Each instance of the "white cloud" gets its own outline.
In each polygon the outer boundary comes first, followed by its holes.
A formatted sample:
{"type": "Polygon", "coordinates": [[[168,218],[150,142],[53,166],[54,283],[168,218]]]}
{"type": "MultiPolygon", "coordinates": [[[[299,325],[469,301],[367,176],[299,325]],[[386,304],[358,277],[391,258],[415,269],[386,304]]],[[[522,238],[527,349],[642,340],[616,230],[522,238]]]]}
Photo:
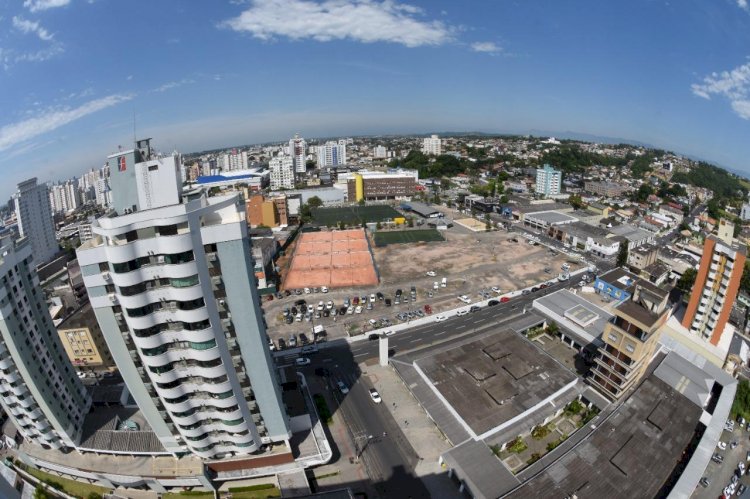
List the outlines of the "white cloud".
{"type": "Polygon", "coordinates": [[[33,13],[50,9],[54,8],[63,7],[69,4],[71,0],[24,0],[23,6],[29,9],[29,11],[33,13]]]}
{"type": "Polygon", "coordinates": [[[32,118],[2,126],[0,130],[0,151],[6,150],[16,145],[51,131],[96,112],[132,99],[133,95],[119,95],[115,94],[88,102],[78,107],[54,110],[49,111],[32,118]]]}
{"type": "Polygon", "coordinates": [[[748,3],[748,0],[737,0],[737,6],[745,10],[750,11],[750,7],[748,3]]]}
{"type": "Polygon", "coordinates": [[[183,80],[169,82],[162,85],[158,87],[153,89],[152,92],[164,92],[171,89],[177,88],[186,84],[194,83],[194,80],[190,79],[181,79],[183,80]]]}
{"type": "Polygon", "coordinates": [[[277,37],[286,37],[294,40],[311,39],[321,42],[346,39],[367,43],[382,42],[398,43],[410,47],[440,45],[452,40],[454,29],[442,22],[421,20],[417,16],[421,14],[421,9],[411,5],[398,3],[393,0],[322,0],[250,0],[249,7],[237,17],[226,21],[222,25],[239,32],[247,32],[262,40],[271,40],[277,37]]]}
{"type": "Polygon", "coordinates": [[[13,27],[25,34],[32,33],[38,36],[42,41],[51,41],[54,36],[50,33],[37,22],[24,19],[18,16],[13,16],[12,21],[13,27]]]}
{"type": "Polygon", "coordinates": [[[729,100],[731,106],[737,115],[744,119],[750,119],[750,62],[728,71],[715,72],[708,76],[704,77],[702,83],[698,84],[693,84],[691,88],[694,95],[710,100],[712,96],[724,97],[729,100]]]}
{"type": "Polygon", "coordinates": [[[476,42],[471,44],[471,49],[476,52],[495,54],[501,52],[502,48],[498,46],[493,42],[476,42]]]}

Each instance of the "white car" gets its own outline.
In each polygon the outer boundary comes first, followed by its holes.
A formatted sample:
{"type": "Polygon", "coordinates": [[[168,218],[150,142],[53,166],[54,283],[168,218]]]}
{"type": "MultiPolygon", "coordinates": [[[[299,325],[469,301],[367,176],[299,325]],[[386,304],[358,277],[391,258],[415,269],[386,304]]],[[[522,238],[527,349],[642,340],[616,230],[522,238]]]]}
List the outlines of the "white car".
{"type": "Polygon", "coordinates": [[[376,389],[373,388],[369,390],[369,392],[370,396],[373,401],[374,402],[378,404],[382,402],[382,399],[376,389]]]}
{"type": "Polygon", "coordinates": [[[329,300],[326,304],[326,309],[331,310],[333,307],[333,301],[331,301],[329,300]]]}
{"type": "Polygon", "coordinates": [[[433,289],[437,290],[440,287],[438,282],[436,280],[433,285],[433,289]]]}
{"type": "Polygon", "coordinates": [[[376,325],[378,321],[374,319],[371,319],[368,321],[370,325],[376,325]]]}
{"type": "Polygon", "coordinates": [[[337,381],[337,386],[339,390],[342,394],[347,394],[349,391],[348,387],[341,381],[337,381]]]}
{"type": "Polygon", "coordinates": [[[491,289],[494,293],[499,294],[502,292],[500,288],[496,286],[493,286],[491,289]]]}
{"type": "Polygon", "coordinates": [[[321,287],[321,292],[324,293],[328,293],[329,290],[328,289],[326,286],[322,286],[324,287],[321,287]]]}
{"type": "Polygon", "coordinates": [[[435,316],[435,322],[442,322],[448,319],[447,318],[447,317],[443,315],[439,315],[435,316]]]}
{"type": "Polygon", "coordinates": [[[310,294],[311,291],[310,288],[304,288],[304,293],[306,294],[310,294]]]}
{"type": "Polygon", "coordinates": [[[320,301],[317,307],[318,312],[319,311],[322,311],[325,307],[324,302],[322,301],[320,301]]]}
{"type": "Polygon", "coordinates": [[[429,271],[425,274],[430,277],[434,277],[436,276],[436,272],[432,271],[429,271]]]}
{"type": "Polygon", "coordinates": [[[350,305],[347,309],[347,315],[352,315],[354,313],[355,309],[355,307],[351,306],[350,305]]]}
{"type": "Polygon", "coordinates": [[[463,316],[468,314],[469,313],[468,310],[464,309],[461,309],[456,312],[456,316],[463,316]]]}
{"type": "Polygon", "coordinates": [[[386,330],[384,333],[385,336],[390,336],[396,333],[392,330],[386,330]]]}
{"type": "Polygon", "coordinates": [[[82,379],[87,377],[86,373],[82,372],[77,372],[77,376],[82,379]]]}
{"type": "Polygon", "coordinates": [[[457,298],[464,303],[468,303],[467,304],[471,303],[471,299],[466,295],[462,295],[457,298]]]}
{"type": "Polygon", "coordinates": [[[357,314],[360,314],[362,311],[362,306],[359,306],[359,305],[355,308],[354,312],[357,314]]]}
{"type": "Polygon", "coordinates": [[[300,357],[302,358],[298,358],[295,360],[295,364],[298,366],[302,366],[309,365],[311,362],[309,358],[308,358],[300,357]]]}
{"type": "Polygon", "coordinates": [[[719,441],[718,445],[717,445],[719,449],[724,450],[727,448],[727,444],[725,442],[719,441]]]}

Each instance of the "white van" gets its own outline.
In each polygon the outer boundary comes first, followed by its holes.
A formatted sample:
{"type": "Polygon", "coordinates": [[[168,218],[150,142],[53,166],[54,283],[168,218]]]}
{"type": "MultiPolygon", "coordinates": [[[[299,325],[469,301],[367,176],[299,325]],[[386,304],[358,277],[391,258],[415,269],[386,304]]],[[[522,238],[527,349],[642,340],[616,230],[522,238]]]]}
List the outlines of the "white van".
{"type": "Polygon", "coordinates": [[[447,278],[443,277],[441,283],[441,287],[445,288],[447,284],[447,278]]]}

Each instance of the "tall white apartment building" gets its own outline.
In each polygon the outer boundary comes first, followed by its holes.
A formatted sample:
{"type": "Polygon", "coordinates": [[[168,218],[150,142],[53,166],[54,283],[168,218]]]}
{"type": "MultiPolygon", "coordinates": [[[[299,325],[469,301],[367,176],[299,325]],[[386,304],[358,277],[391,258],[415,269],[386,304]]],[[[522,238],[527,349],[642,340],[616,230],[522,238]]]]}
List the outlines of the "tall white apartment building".
{"type": "Polygon", "coordinates": [[[29,239],[31,245],[33,257],[33,266],[49,261],[57,253],[59,248],[55,236],[55,230],[48,190],[46,184],[37,185],[37,178],[32,178],[18,184],[14,199],[15,212],[18,223],[20,235],[29,239]]]}
{"type": "Polygon", "coordinates": [[[38,277],[32,264],[32,248],[28,239],[23,238],[14,243],[9,236],[0,241],[0,404],[25,439],[51,449],[72,448],[80,442],[84,419],[91,405],[90,397],[77,376],[64,349],[46,306],[38,277]]]}
{"type": "Polygon", "coordinates": [[[204,458],[217,458],[254,453],[263,444],[288,440],[291,434],[267,340],[253,268],[244,206],[238,194],[209,197],[201,190],[182,194],[178,164],[171,158],[160,158],[152,152],[148,141],[138,141],[136,148],[111,158],[123,168],[112,171],[113,205],[118,207],[117,216],[103,217],[92,223],[93,238],[76,251],[90,300],[112,355],[136,403],[165,448],[175,454],[189,452],[204,458]]]}
{"type": "Polygon", "coordinates": [[[328,167],[346,165],[346,141],[342,139],[339,143],[331,141],[317,147],[317,164],[318,168],[323,168],[328,167]]]}
{"type": "Polygon", "coordinates": [[[248,169],[248,156],[247,151],[238,152],[235,148],[228,154],[220,155],[217,159],[217,165],[221,170],[226,171],[244,170],[248,169]]]}
{"type": "Polygon", "coordinates": [[[387,157],[387,150],[386,146],[378,145],[373,148],[373,157],[377,159],[382,159],[387,157]]]}
{"type": "Polygon", "coordinates": [[[546,164],[541,168],[537,168],[536,173],[536,181],[535,192],[546,196],[557,195],[561,193],[562,177],[562,172],[553,168],[550,165],[546,164]]]}
{"type": "Polygon", "coordinates": [[[270,179],[270,186],[271,190],[284,189],[293,189],[295,186],[295,171],[292,157],[281,155],[273,158],[269,161],[270,179]]]}
{"type": "Polygon", "coordinates": [[[442,145],[441,140],[438,135],[431,135],[431,137],[424,139],[423,143],[422,152],[425,154],[439,155],[442,154],[442,145]]]}
{"type": "Polygon", "coordinates": [[[68,180],[61,184],[54,184],[48,188],[50,204],[53,213],[65,213],[70,212],[76,209],[80,206],[80,194],[78,186],[79,182],[76,178],[68,180]]]}
{"type": "Polygon", "coordinates": [[[295,137],[289,141],[289,154],[293,159],[295,173],[306,173],[306,143],[304,139],[295,134],[295,137]]]}

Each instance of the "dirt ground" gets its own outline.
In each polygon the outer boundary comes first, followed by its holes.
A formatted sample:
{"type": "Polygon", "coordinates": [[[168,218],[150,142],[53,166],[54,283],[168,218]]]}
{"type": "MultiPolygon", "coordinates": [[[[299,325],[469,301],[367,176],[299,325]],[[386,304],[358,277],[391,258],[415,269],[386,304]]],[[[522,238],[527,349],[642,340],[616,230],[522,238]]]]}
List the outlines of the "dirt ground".
{"type": "Polygon", "coordinates": [[[446,276],[450,279],[472,280],[472,287],[477,289],[497,286],[505,291],[525,287],[555,276],[560,272],[562,263],[568,262],[573,270],[579,267],[562,255],[552,255],[546,246],[530,246],[520,234],[496,231],[487,233],[472,233],[464,228],[454,228],[445,232],[446,241],[426,243],[393,245],[372,249],[383,284],[395,283],[425,276],[426,271],[435,271],[439,277],[446,276]],[[551,273],[545,273],[544,268],[551,268],[551,273]]]}

